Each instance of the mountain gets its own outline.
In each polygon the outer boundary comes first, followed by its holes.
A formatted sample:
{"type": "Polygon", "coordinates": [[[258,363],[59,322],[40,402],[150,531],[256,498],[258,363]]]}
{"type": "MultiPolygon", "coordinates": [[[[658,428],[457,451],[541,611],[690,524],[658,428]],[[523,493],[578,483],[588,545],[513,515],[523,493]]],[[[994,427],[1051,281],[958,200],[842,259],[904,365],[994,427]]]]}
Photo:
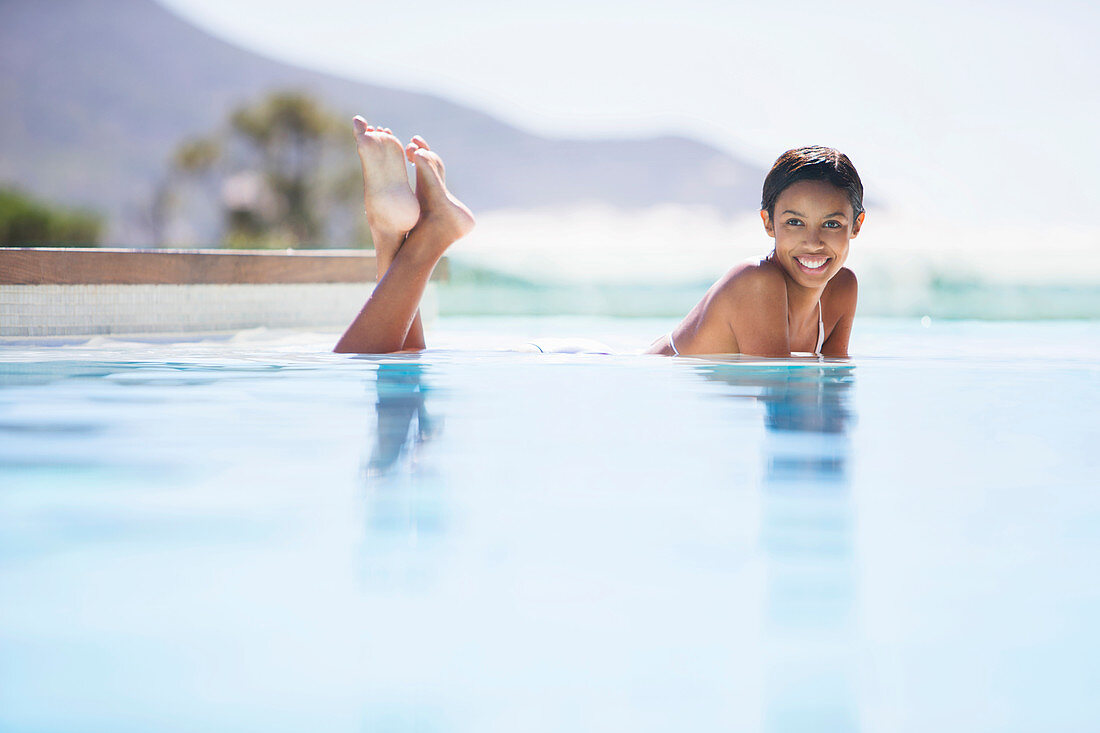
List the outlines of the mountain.
{"type": "Polygon", "coordinates": [[[447,159],[451,187],[476,211],[594,202],[629,208],[672,202],[707,205],[731,213],[756,208],[762,171],[700,142],[673,136],[626,140],[560,140],[536,136],[469,108],[440,98],[357,82],[288,65],[241,49],[214,37],[151,0],[0,0],[0,180],[55,201],[88,206],[110,215],[112,243],[140,245],[147,235],[140,225],[147,210],[153,184],[161,177],[171,152],[184,137],[208,133],[222,123],[232,109],[280,88],[307,91],[349,118],[354,112],[399,131],[422,133],[447,159]]]}

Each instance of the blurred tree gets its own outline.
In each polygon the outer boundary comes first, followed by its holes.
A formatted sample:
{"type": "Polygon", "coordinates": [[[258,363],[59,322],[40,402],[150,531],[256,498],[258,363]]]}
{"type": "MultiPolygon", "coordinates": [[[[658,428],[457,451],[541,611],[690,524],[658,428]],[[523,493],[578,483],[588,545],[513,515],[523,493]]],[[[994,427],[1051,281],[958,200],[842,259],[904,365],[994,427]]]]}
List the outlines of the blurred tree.
{"type": "Polygon", "coordinates": [[[103,229],[103,221],[99,216],[91,212],[59,206],[35,199],[15,189],[3,188],[0,192],[0,246],[49,246],[94,247],[98,245],[103,229]]]}
{"type": "MultiPolygon", "coordinates": [[[[338,119],[307,94],[285,91],[273,93],[255,104],[239,108],[232,113],[225,130],[209,136],[187,140],[176,149],[167,178],[155,193],[151,214],[155,234],[163,240],[169,219],[180,206],[184,190],[197,188],[217,209],[222,226],[223,245],[242,248],[318,247],[331,242],[334,227],[330,221],[355,220],[346,213],[359,194],[349,183],[358,172],[357,160],[350,145],[350,125],[338,119]]],[[[342,238],[341,244],[363,243],[362,228],[353,226],[342,238]]]]}
{"type": "Polygon", "coordinates": [[[159,247],[165,245],[168,240],[173,238],[170,233],[172,217],[187,201],[184,189],[191,184],[203,191],[206,206],[217,207],[217,176],[216,169],[221,153],[221,148],[217,140],[210,138],[192,138],[181,143],[174,152],[166,174],[154,189],[152,201],[148,213],[148,220],[154,244],[159,247]]]}

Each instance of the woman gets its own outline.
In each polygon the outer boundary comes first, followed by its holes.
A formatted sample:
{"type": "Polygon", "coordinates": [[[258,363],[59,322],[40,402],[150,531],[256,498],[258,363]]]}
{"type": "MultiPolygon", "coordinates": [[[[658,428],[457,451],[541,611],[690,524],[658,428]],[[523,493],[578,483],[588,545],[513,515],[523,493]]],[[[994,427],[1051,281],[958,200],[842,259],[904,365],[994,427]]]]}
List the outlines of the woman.
{"type": "MultiPolygon", "coordinates": [[[[851,239],[858,235],[864,219],[862,182],[849,159],[834,149],[816,146],[791,150],[781,155],[765,179],[760,214],[766,231],[775,241],[774,251],[758,262],[736,266],[719,279],[677,327],[654,342],[645,353],[671,355],[739,353],[770,357],[786,357],[800,353],[845,357],[856,306],[857,286],[854,274],[844,267],[851,239]]],[[[389,129],[374,127],[358,116],[354,120],[357,147],[363,169],[366,213],[377,255],[379,284],[334,349],[341,353],[390,353],[424,349],[425,343],[418,305],[433,269],[450,245],[473,229],[474,217],[446,188],[443,162],[418,135],[405,148],[389,129]],[[405,159],[415,164],[417,182],[415,195],[406,178],[405,159]]]]}

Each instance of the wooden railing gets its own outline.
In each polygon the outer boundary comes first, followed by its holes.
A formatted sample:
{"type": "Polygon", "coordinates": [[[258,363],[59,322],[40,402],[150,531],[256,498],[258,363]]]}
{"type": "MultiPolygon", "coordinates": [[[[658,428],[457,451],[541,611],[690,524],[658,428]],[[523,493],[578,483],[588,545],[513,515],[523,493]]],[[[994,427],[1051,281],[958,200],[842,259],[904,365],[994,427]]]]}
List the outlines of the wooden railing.
{"type": "MultiPolygon", "coordinates": [[[[336,328],[350,323],[371,292],[378,274],[374,251],[350,250],[145,250],[49,248],[0,248],[0,338],[237,331],[252,328],[336,328]]],[[[432,279],[446,279],[446,262],[441,262],[432,279]]],[[[434,300],[427,297],[421,311],[430,319],[434,300]]]]}
{"type": "MultiPolygon", "coordinates": [[[[378,278],[374,251],[347,250],[160,250],[61,248],[0,248],[0,285],[79,284],[267,284],[290,283],[356,283],[373,282],[378,278]]],[[[438,266],[432,280],[446,279],[446,261],[438,266]]]]}

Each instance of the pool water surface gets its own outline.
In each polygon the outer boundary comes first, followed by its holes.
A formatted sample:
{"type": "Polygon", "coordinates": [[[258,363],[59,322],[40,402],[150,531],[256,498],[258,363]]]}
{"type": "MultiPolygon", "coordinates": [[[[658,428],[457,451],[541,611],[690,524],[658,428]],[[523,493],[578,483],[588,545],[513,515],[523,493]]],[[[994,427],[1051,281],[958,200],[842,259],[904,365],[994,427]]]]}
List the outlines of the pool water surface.
{"type": "Polygon", "coordinates": [[[974,323],[866,321],[855,334],[852,360],[709,360],[632,356],[521,354],[494,350],[541,335],[580,335],[636,350],[673,325],[659,320],[443,318],[427,353],[393,358],[327,354],[337,334],[259,331],[187,341],[100,339],[0,344],[0,731],[558,731],[562,730],[937,731],[1096,730],[1098,671],[1100,472],[1100,322],[974,323]]]}

